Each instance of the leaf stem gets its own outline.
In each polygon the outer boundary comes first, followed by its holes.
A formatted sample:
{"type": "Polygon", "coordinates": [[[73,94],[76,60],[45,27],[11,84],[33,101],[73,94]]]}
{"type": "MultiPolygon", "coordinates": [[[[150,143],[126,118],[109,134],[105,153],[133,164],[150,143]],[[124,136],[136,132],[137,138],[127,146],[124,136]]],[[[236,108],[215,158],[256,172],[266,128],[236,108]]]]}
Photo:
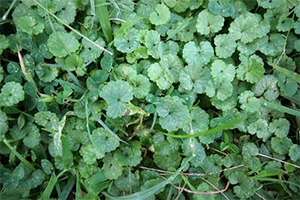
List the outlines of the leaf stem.
{"type": "Polygon", "coordinates": [[[3,141],[5,145],[9,148],[14,155],[18,157],[20,161],[24,163],[26,166],[32,170],[35,170],[35,167],[29,162],[20,154],[13,148],[7,140],[8,139],[4,138],[3,141]]]}
{"type": "Polygon", "coordinates": [[[260,153],[259,153],[256,155],[263,157],[277,161],[283,163],[294,167],[300,169],[300,166],[287,162],[279,159],[268,156],[260,153]]]}
{"type": "Polygon", "coordinates": [[[19,0],[13,0],[13,1],[10,5],[8,9],[5,13],[2,18],[2,20],[5,20],[9,14],[11,10],[15,5],[18,1],[19,0]]]}

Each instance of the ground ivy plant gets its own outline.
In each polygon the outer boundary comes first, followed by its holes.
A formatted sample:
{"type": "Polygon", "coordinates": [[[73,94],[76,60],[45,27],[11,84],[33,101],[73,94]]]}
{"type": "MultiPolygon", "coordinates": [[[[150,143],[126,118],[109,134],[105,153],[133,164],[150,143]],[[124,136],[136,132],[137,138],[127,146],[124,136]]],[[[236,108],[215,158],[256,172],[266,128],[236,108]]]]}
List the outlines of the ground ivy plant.
{"type": "Polygon", "coordinates": [[[0,26],[0,199],[224,199],[300,199],[300,144],[299,139],[300,109],[300,0],[148,0],[2,0],[0,4],[1,17],[0,26]]]}

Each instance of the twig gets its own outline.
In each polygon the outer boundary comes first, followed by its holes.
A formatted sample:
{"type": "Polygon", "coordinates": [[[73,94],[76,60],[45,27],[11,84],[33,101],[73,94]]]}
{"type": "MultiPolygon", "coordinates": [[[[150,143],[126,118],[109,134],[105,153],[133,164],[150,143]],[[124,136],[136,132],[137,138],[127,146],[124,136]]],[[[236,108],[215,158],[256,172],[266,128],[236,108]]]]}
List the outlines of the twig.
{"type": "Polygon", "coordinates": [[[265,198],[256,192],[254,193],[263,200],[267,200],[265,198]]]}
{"type": "MultiPolygon", "coordinates": [[[[189,193],[196,194],[217,194],[225,192],[228,189],[229,185],[229,181],[228,181],[224,189],[223,190],[215,191],[204,192],[194,191],[184,188],[180,187],[177,186],[172,183],[170,184],[174,187],[179,190],[182,190],[189,193]]],[[[161,176],[165,181],[166,179],[166,178],[162,176],[161,176]]]]}
{"type": "MultiPolygon", "coordinates": [[[[215,189],[218,191],[220,191],[217,187],[207,180],[201,177],[200,176],[201,179],[210,185],[215,189]]],[[[225,198],[228,200],[230,199],[223,193],[221,193],[224,197],[225,198]]]]}
{"type": "Polygon", "coordinates": [[[299,168],[300,170],[300,166],[294,164],[284,161],[283,161],[279,159],[275,158],[262,154],[258,153],[257,155],[263,157],[271,159],[285,164],[292,166],[296,168],[299,168]]]}
{"type": "MultiPolygon", "coordinates": [[[[239,165],[237,166],[233,166],[235,167],[228,168],[218,171],[205,174],[197,173],[185,173],[181,172],[182,175],[189,176],[205,176],[215,174],[229,170],[230,170],[238,168],[245,166],[243,165],[239,165]]],[[[167,174],[174,174],[174,172],[171,172],[157,169],[145,167],[144,166],[140,166],[140,168],[153,171],[159,172],[167,174]]]]}

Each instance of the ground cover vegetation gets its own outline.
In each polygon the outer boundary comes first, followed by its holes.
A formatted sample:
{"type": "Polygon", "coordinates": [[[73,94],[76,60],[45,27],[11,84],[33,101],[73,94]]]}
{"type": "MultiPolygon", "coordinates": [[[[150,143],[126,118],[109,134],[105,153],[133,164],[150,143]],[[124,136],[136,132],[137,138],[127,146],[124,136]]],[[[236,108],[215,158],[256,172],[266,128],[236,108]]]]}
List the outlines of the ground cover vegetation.
{"type": "Polygon", "coordinates": [[[2,0],[0,4],[0,90],[0,199],[7,199],[206,199],[300,199],[300,149],[299,140],[300,114],[299,110],[300,102],[300,4],[298,0],[110,0],[2,0]]]}

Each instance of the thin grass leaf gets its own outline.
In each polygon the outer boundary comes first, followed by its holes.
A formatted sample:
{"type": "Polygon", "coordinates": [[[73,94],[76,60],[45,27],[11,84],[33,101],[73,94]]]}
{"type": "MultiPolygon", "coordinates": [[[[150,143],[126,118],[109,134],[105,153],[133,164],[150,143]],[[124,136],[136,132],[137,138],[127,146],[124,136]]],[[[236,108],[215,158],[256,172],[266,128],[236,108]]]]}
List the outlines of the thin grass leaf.
{"type": "Polygon", "coordinates": [[[147,198],[154,194],[156,192],[170,183],[177,177],[180,172],[185,166],[185,165],[195,157],[191,156],[187,158],[185,162],[172,176],[158,184],[152,187],[142,191],[135,193],[131,195],[119,197],[115,197],[105,192],[103,192],[104,195],[109,198],[115,200],[133,200],[131,199],[138,200],[142,200],[147,198]]]}
{"type": "MultiPolygon", "coordinates": [[[[193,18],[188,18],[186,19],[185,19],[183,23],[179,26],[177,26],[175,30],[170,33],[172,34],[169,34],[166,40],[169,40],[170,39],[175,35],[186,27],[193,22],[191,21],[192,19],[193,18]]],[[[196,21],[197,18],[196,17],[193,21],[196,21]]]]}
{"type": "Polygon", "coordinates": [[[81,94],[85,93],[85,90],[80,87],[78,87],[78,86],[74,84],[60,79],[56,79],[60,84],[64,84],[68,86],[74,90],[75,91],[81,94]]]}
{"type": "Polygon", "coordinates": [[[267,181],[281,183],[287,183],[293,185],[294,185],[300,188],[300,184],[298,184],[294,182],[283,180],[278,179],[274,178],[257,178],[254,180],[267,181]]]}
{"type": "Polygon", "coordinates": [[[91,15],[96,15],[95,8],[95,1],[94,0],[90,0],[91,11],[91,15]]]}
{"type": "Polygon", "coordinates": [[[89,105],[89,108],[93,116],[98,123],[107,131],[115,138],[121,142],[128,144],[128,143],[121,139],[111,130],[110,129],[99,117],[95,112],[92,107],[90,103],[89,105]]]}
{"type": "Polygon", "coordinates": [[[243,117],[239,117],[227,123],[217,127],[210,129],[206,131],[189,135],[178,135],[163,133],[166,135],[171,137],[180,138],[186,138],[197,137],[211,134],[225,130],[229,129],[245,120],[246,118],[244,115],[243,117]]]}
{"type": "MultiPolygon", "coordinates": [[[[102,5],[104,6],[97,6],[96,9],[96,13],[100,22],[101,27],[104,34],[108,42],[112,41],[112,36],[113,34],[110,21],[109,16],[108,10],[106,5],[102,5]]],[[[95,0],[96,4],[101,4],[106,2],[106,0],[95,0]]],[[[92,1],[94,0],[90,0],[92,1]]]]}
{"type": "Polygon", "coordinates": [[[267,100],[261,99],[260,102],[261,100],[261,105],[274,110],[285,113],[289,113],[288,114],[300,117],[300,111],[298,111],[294,109],[289,108],[276,103],[265,101],[267,100]]]}
{"type": "Polygon", "coordinates": [[[60,177],[61,176],[68,170],[65,170],[60,173],[59,173],[54,179],[52,175],[50,179],[50,180],[46,188],[41,196],[40,200],[49,199],[50,199],[50,196],[53,190],[53,189],[57,182],[60,177]]]}
{"type": "Polygon", "coordinates": [[[63,200],[67,200],[73,188],[75,183],[75,179],[77,178],[74,177],[70,180],[69,180],[67,184],[64,188],[61,194],[61,195],[60,199],[63,200]]]}
{"type": "Polygon", "coordinates": [[[2,20],[5,20],[9,14],[12,9],[16,4],[16,3],[20,2],[17,0],[13,0],[13,1],[10,5],[8,9],[2,17],[2,20]]]}
{"type": "Polygon", "coordinates": [[[35,167],[29,162],[20,154],[13,148],[7,140],[5,137],[3,140],[4,144],[8,147],[15,156],[19,158],[19,160],[25,164],[26,166],[32,170],[35,170],[35,167]]]}
{"type": "Polygon", "coordinates": [[[111,181],[104,181],[106,182],[102,182],[97,184],[93,186],[93,190],[88,192],[84,197],[83,200],[87,200],[94,199],[98,196],[98,194],[104,190],[104,189],[108,188],[111,183],[111,181]]]}
{"type": "Polygon", "coordinates": [[[35,0],[33,0],[35,3],[49,14],[62,24],[74,32],[78,35],[85,39],[100,49],[106,52],[111,55],[112,55],[114,54],[103,47],[99,45],[87,37],[82,34],[78,31],[67,24],[62,20],[56,16],[56,15],[52,13],[41,4],[35,0]]]}
{"type": "Polygon", "coordinates": [[[102,113],[107,120],[113,125],[121,132],[127,136],[128,136],[128,133],[123,129],[119,126],[112,120],[106,115],[103,113],[102,113]]]}
{"type": "Polygon", "coordinates": [[[76,183],[76,191],[75,200],[81,200],[82,198],[82,193],[80,179],[79,171],[76,171],[76,180],[77,178],[76,183]]]}
{"type": "Polygon", "coordinates": [[[300,99],[296,98],[297,97],[286,96],[281,94],[281,96],[285,98],[298,105],[299,107],[300,105],[300,99]]]}
{"type": "MultiPolygon", "coordinates": [[[[73,73],[68,69],[64,66],[63,65],[49,64],[41,64],[41,66],[47,66],[59,68],[62,68],[67,71],[68,74],[76,85],[79,87],[81,87],[83,90],[84,88],[80,83],[79,81],[73,73]]],[[[90,64],[90,63],[91,62],[87,63],[90,64]]]]}
{"type": "Polygon", "coordinates": [[[278,176],[283,174],[284,173],[281,169],[277,168],[268,168],[270,169],[265,169],[260,172],[256,175],[252,177],[254,179],[263,178],[271,176],[278,176]]]}
{"type": "Polygon", "coordinates": [[[130,20],[123,24],[122,25],[116,33],[115,35],[115,39],[118,35],[120,35],[124,34],[127,29],[134,25],[135,22],[140,20],[143,18],[139,17],[135,17],[137,18],[134,18],[130,20]]]}
{"type": "Polygon", "coordinates": [[[156,123],[157,117],[157,113],[155,109],[153,120],[151,127],[149,131],[149,135],[151,133],[156,123]]]}
{"type": "Polygon", "coordinates": [[[278,65],[268,62],[268,65],[272,66],[274,68],[284,75],[298,82],[299,84],[300,82],[300,75],[296,73],[286,69],[278,66],[278,65]]]}
{"type": "Polygon", "coordinates": [[[31,76],[28,72],[25,65],[24,61],[19,49],[18,45],[17,44],[18,55],[20,66],[21,66],[21,70],[27,81],[33,83],[33,84],[36,88],[36,84],[35,82],[31,76]]]}

